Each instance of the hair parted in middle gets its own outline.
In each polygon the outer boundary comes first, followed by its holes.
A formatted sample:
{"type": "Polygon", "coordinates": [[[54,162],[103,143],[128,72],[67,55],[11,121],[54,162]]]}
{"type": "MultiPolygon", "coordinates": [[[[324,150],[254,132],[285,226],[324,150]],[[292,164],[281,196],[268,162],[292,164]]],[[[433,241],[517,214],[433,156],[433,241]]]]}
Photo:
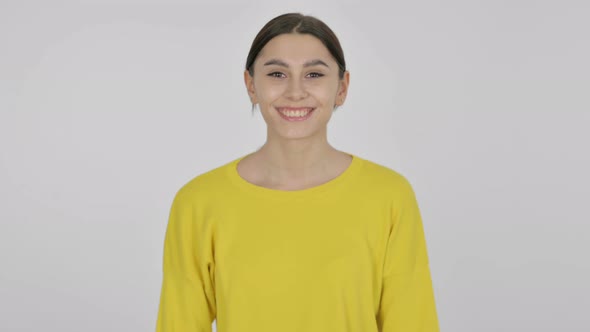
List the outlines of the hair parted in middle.
{"type": "MultiPolygon", "coordinates": [[[[338,39],[334,32],[322,21],[312,16],[299,13],[287,13],[278,16],[272,19],[263,26],[254,39],[247,57],[245,68],[249,72],[250,76],[254,77],[254,70],[253,65],[259,53],[262,49],[270,40],[279,35],[291,33],[308,34],[316,37],[324,44],[339,66],[339,79],[343,79],[346,68],[346,64],[342,48],[338,39]]],[[[256,104],[252,104],[252,114],[254,114],[254,109],[256,104]]]]}

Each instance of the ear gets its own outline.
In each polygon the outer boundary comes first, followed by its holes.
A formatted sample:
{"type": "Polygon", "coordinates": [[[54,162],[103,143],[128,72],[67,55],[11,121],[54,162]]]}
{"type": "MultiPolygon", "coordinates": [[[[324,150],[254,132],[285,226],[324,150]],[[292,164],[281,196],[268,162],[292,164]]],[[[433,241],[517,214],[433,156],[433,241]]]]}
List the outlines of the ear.
{"type": "Polygon", "coordinates": [[[345,71],[343,77],[339,82],[339,87],[336,98],[336,104],[337,106],[341,106],[344,102],[346,98],[348,90],[350,78],[349,71],[345,71]]]}
{"type": "Polygon", "coordinates": [[[254,104],[258,103],[256,96],[253,80],[253,77],[249,74],[248,70],[244,70],[244,82],[249,96],[252,104],[254,104]]]}

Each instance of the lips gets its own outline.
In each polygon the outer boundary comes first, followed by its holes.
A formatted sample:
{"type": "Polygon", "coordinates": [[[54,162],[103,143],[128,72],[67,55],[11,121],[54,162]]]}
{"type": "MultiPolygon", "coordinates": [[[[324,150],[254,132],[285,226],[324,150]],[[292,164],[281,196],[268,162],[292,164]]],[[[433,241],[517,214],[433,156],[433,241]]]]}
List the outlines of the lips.
{"type": "Polygon", "coordinates": [[[299,111],[306,110],[312,110],[315,108],[311,107],[276,107],[277,110],[282,111],[294,111],[301,110],[299,111]]]}
{"type": "Polygon", "coordinates": [[[315,108],[311,107],[277,107],[276,109],[282,118],[288,121],[303,121],[309,118],[312,114],[315,108]]]}

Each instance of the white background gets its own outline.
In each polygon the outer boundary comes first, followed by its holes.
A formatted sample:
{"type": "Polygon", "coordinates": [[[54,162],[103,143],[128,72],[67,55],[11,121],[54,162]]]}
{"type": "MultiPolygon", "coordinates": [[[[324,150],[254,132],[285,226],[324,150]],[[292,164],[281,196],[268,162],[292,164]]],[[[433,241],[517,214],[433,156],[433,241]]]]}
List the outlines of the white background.
{"type": "Polygon", "coordinates": [[[242,74],[250,44],[262,25],[275,16],[292,11],[313,15],[327,23],[341,40],[351,78],[348,100],[333,116],[328,129],[331,145],[394,169],[407,176],[417,193],[425,226],[441,331],[455,332],[542,331],[587,331],[590,321],[589,204],[590,194],[590,5],[588,1],[339,1],[334,3],[309,1],[206,4],[189,1],[1,1],[0,8],[0,331],[90,332],[154,330],[160,291],[163,241],[171,200],[179,187],[195,176],[256,149],[264,143],[267,128],[259,113],[252,116],[242,74]]]}

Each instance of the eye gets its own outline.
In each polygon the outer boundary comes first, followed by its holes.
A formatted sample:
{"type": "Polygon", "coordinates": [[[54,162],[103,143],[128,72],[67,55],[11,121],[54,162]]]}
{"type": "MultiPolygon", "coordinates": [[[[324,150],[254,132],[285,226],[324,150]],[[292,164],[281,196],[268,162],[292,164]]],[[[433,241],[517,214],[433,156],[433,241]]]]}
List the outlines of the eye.
{"type": "MultiPolygon", "coordinates": [[[[281,76],[279,75],[284,75],[283,73],[279,72],[271,72],[273,73],[269,73],[267,76],[276,78],[280,78],[281,76]]],[[[317,72],[313,72],[308,75],[312,75],[312,78],[317,78],[325,76],[326,75],[317,72]]]]}
{"type": "Polygon", "coordinates": [[[267,76],[278,78],[281,77],[274,74],[282,75],[282,73],[280,72],[271,72],[273,73],[269,73],[267,76]]]}
{"type": "Polygon", "coordinates": [[[318,75],[314,77],[318,78],[324,76],[323,74],[315,72],[311,72],[313,73],[310,73],[310,75],[318,75]]]}

